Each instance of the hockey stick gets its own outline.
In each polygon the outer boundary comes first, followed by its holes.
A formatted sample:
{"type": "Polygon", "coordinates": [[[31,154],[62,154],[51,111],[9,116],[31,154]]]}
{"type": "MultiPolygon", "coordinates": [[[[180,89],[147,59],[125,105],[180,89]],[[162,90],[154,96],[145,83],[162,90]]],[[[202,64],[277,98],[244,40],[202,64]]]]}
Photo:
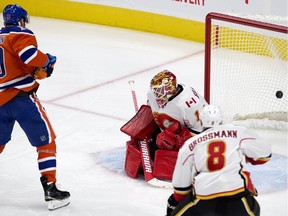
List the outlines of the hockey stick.
{"type": "MultiPolygon", "coordinates": [[[[160,180],[154,177],[152,171],[151,157],[150,154],[148,142],[148,138],[147,137],[143,140],[142,140],[139,142],[140,146],[141,158],[143,169],[145,180],[147,183],[153,186],[157,187],[168,188],[172,188],[172,184],[173,183],[161,180],[160,180]]],[[[130,86],[134,105],[136,114],[138,111],[138,104],[136,96],[136,94],[134,86],[134,81],[129,81],[130,86]]]]}
{"type": "Polygon", "coordinates": [[[139,144],[140,144],[141,157],[144,174],[145,179],[147,183],[153,186],[157,187],[168,188],[172,188],[172,186],[171,182],[160,180],[154,177],[152,171],[151,157],[150,155],[148,142],[148,138],[143,139],[145,140],[141,140],[139,144]]]}
{"type": "Polygon", "coordinates": [[[135,111],[137,114],[138,110],[138,104],[135,91],[134,82],[135,81],[131,80],[127,83],[129,83],[130,87],[133,100],[135,111]]]}

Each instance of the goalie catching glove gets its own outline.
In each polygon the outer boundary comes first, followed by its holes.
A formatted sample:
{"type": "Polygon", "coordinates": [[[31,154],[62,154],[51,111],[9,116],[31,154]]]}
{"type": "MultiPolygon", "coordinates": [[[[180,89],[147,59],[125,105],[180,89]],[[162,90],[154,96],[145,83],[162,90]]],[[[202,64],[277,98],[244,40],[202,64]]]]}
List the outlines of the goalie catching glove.
{"type": "Polygon", "coordinates": [[[156,141],[157,146],[161,149],[173,150],[177,150],[183,145],[185,141],[191,137],[191,135],[190,131],[186,128],[181,129],[181,126],[179,122],[177,121],[170,126],[159,134],[158,135],[156,141]]]}
{"type": "Polygon", "coordinates": [[[34,72],[34,77],[35,79],[39,79],[40,80],[45,78],[50,77],[54,69],[54,66],[56,62],[56,56],[52,56],[51,54],[47,53],[48,59],[43,67],[39,68],[41,67],[36,68],[36,70],[34,72]]]}

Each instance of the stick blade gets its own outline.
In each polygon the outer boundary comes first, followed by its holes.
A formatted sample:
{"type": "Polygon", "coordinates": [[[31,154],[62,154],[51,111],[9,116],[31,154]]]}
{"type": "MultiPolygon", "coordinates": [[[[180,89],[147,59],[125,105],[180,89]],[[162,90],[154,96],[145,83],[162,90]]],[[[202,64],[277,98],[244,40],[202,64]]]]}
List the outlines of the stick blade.
{"type": "Polygon", "coordinates": [[[152,179],[146,182],[149,182],[147,183],[155,187],[165,188],[168,189],[172,189],[173,187],[171,182],[169,182],[157,179],[158,178],[154,178],[152,179]]]}

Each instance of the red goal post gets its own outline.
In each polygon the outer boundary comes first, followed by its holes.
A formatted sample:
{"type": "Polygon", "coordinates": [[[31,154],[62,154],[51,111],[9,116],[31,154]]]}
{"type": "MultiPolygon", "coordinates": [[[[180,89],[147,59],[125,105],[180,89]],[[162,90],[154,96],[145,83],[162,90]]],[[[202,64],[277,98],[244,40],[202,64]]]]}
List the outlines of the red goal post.
{"type": "Polygon", "coordinates": [[[288,40],[287,36],[288,30],[287,25],[288,21],[287,18],[275,17],[268,17],[252,15],[247,16],[215,13],[210,13],[206,16],[205,43],[205,59],[204,96],[208,103],[215,104],[220,106],[224,115],[226,122],[235,120],[258,119],[266,119],[274,121],[284,121],[287,125],[288,101],[288,40]]]}

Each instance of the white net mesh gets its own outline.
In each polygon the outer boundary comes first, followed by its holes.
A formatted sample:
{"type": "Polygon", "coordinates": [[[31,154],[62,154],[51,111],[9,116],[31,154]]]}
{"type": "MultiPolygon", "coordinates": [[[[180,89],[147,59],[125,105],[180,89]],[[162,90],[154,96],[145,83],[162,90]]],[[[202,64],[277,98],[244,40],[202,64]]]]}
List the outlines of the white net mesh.
{"type": "MultiPolygon", "coordinates": [[[[238,120],[265,119],[273,121],[282,121],[287,128],[288,98],[288,66],[287,62],[288,58],[288,42],[287,33],[281,33],[275,30],[266,30],[257,24],[253,27],[242,24],[234,23],[229,20],[221,21],[212,19],[211,33],[210,82],[210,103],[220,105],[226,121],[238,120]]],[[[280,25],[287,27],[287,18],[275,17],[254,16],[247,17],[254,23],[253,19],[263,21],[267,23],[276,24],[275,29],[280,25]]]]}

